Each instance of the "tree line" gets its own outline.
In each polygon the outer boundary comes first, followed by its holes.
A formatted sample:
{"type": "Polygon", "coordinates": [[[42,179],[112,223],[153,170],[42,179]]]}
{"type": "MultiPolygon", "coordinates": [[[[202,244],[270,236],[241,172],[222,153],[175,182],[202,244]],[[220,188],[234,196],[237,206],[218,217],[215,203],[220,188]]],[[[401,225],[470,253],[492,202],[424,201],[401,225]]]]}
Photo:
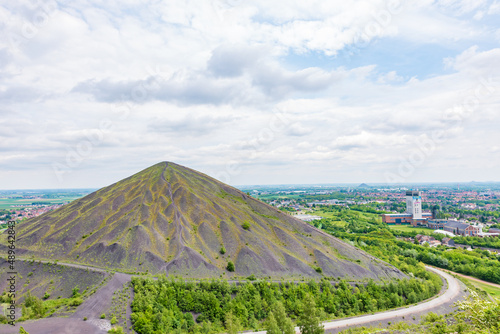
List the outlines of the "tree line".
{"type": "Polygon", "coordinates": [[[304,319],[312,317],[323,320],[374,312],[415,303],[435,295],[441,287],[441,281],[424,273],[421,278],[412,278],[394,281],[388,284],[378,284],[373,281],[363,284],[352,285],[344,280],[334,284],[324,278],[319,282],[312,280],[306,283],[258,281],[231,284],[224,280],[203,281],[198,283],[161,278],[157,280],[146,278],[132,278],[135,297],[133,302],[131,319],[135,330],[141,334],[147,334],[171,332],[184,333],[217,333],[225,331],[231,332],[234,328],[259,330],[265,328],[275,328],[274,320],[285,320],[292,324],[304,325],[304,319]],[[314,315],[310,315],[312,304],[315,308],[314,315]]]}

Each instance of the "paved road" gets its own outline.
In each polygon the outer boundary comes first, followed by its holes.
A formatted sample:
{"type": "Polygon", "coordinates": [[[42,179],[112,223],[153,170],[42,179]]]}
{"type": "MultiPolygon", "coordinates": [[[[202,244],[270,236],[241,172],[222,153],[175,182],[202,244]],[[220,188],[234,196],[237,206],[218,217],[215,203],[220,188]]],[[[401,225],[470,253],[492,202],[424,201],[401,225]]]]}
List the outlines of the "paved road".
{"type": "MultiPolygon", "coordinates": [[[[430,312],[440,308],[441,306],[449,304],[461,294],[461,287],[459,281],[450,275],[438,269],[426,266],[428,270],[432,271],[441,276],[447,281],[447,288],[442,294],[426,302],[404,308],[373,314],[346,319],[341,319],[323,323],[326,332],[330,333],[334,333],[340,330],[343,330],[349,327],[361,326],[380,323],[378,322],[385,323],[388,321],[401,321],[405,316],[409,319],[416,314],[430,312]]],[[[258,332],[254,332],[251,334],[266,334],[265,330],[258,332]]],[[[295,327],[296,333],[300,333],[298,327],[295,327]]]]}

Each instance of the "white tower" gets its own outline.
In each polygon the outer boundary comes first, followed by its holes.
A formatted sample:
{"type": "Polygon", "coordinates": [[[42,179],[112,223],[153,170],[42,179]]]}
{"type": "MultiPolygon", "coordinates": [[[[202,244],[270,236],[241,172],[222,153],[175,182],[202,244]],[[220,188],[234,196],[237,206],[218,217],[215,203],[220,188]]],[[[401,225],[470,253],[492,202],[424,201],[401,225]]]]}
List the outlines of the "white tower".
{"type": "Polygon", "coordinates": [[[415,219],[422,219],[422,205],[421,192],[412,190],[413,191],[406,191],[406,213],[411,214],[412,214],[414,220],[415,219]]]}

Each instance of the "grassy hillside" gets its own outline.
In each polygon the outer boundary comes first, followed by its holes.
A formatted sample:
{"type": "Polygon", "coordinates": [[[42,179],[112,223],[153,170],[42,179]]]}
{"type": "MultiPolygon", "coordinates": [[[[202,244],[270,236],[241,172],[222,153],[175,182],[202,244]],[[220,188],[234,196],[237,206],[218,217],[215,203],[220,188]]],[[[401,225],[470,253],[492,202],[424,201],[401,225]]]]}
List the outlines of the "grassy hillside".
{"type": "Polygon", "coordinates": [[[323,276],[360,280],[366,278],[381,279],[404,276],[398,270],[343,242],[314,228],[206,175],[170,162],[162,162],[49,213],[22,223],[17,228],[17,247],[36,257],[64,260],[129,271],[166,272],[170,274],[194,277],[214,277],[224,275],[248,275],[280,277],[318,277],[323,276]],[[230,261],[235,265],[235,272],[231,273],[226,269],[230,261]]]}

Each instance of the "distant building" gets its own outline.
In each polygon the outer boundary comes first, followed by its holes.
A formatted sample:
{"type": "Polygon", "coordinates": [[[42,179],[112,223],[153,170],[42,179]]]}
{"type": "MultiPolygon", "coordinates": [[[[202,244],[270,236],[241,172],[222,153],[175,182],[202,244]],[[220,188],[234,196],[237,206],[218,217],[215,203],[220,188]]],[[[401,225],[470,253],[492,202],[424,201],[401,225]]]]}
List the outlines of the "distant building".
{"type": "Polygon", "coordinates": [[[421,192],[412,190],[405,192],[406,198],[406,212],[402,214],[382,214],[382,221],[387,224],[393,225],[407,224],[411,224],[414,226],[423,225],[427,225],[427,220],[432,217],[432,213],[426,213],[422,212],[422,203],[421,192]]]}
{"type": "Polygon", "coordinates": [[[415,236],[415,240],[417,240],[418,241],[420,245],[429,244],[430,247],[435,247],[441,245],[441,242],[433,237],[432,236],[422,235],[419,234],[415,236]]]}
{"type": "Polygon", "coordinates": [[[422,219],[422,207],[421,209],[422,203],[421,192],[419,191],[406,191],[406,213],[412,215],[413,219],[422,219]]]}
{"type": "Polygon", "coordinates": [[[438,230],[438,229],[443,231],[444,227],[448,221],[443,219],[429,219],[427,222],[427,227],[431,229],[438,230]]]}
{"type": "Polygon", "coordinates": [[[429,243],[430,247],[435,247],[441,245],[441,242],[439,240],[433,239],[435,240],[431,240],[427,243],[429,243]]]}
{"type": "Polygon", "coordinates": [[[382,217],[383,222],[391,225],[393,224],[397,225],[406,224],[411,224],[412,222],[412,215],[410,214],[405,213],[401,214],[383,214],[382,217]]]}
{"type": "Polygon", "coordinates": [[[446,238],[443,238],[441,242],[443,246],[444,245],[450,247],[455,247],[455,243],[454,240],[448,237],[444,237],[446,238]]]}
{"type": "Polygon", "coordinates": [[[476,236],[480,233],[480,228],[476,226],[474,226],[462,221],[449,221],[444,225],[444,230],[453,233],[457,235],[466,236],[476,236]]]}

